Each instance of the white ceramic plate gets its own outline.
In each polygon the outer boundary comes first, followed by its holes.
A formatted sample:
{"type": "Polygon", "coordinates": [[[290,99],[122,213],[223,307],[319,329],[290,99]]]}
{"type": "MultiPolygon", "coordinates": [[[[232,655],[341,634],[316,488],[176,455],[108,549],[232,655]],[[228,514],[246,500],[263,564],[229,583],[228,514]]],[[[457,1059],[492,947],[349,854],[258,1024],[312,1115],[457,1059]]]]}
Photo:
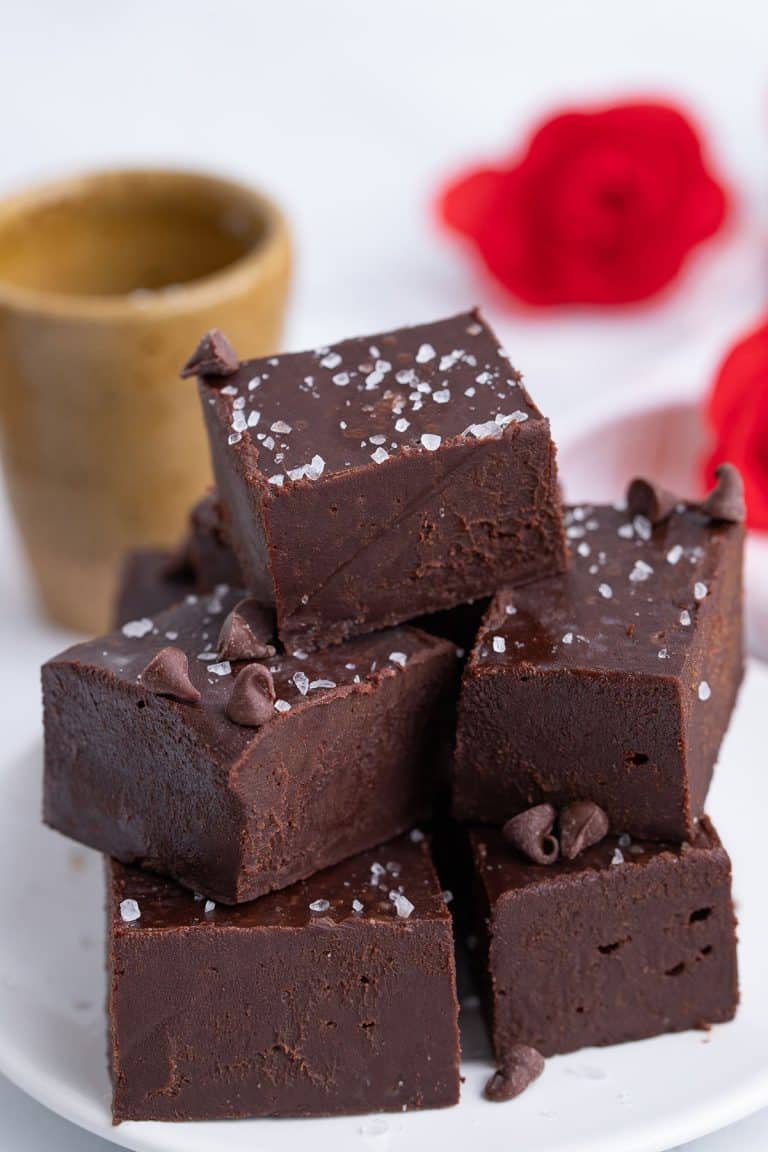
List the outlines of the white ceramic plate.
{"type": "Polygon", "coordinates": [[[411,1152],[426,1146],[462,1150],[479,1141],[486,1152],[514,1148],[530,1152],[647,1152],[668,1148],[732,1122],[768,1103],[768,985],[765,974],[768,928],[764,914],[764,815],[768,808],[768,776],[762,766],[768,670],[757,663],[751,667],[717,773],[710,809],[733,856],[741,929],[742,1006],[736,1021],[705,1034],[695,1032],[551,1059],[541,1079],[517,1101],[497,1106],[482,1100],[482,1086],[491,1069],[477,1009],[465,1012],[465,1082],[459,1108],[417,1114],[308,1121],[252,1121],[189,1125],[127,1123],[111,1127],[105,1056],[102,884],[100,858],[40,826],[40,743],[0,771],[0,1070],[38,1100],[75,1123],[128,1148],[156,1152],[296,1152],[309,1146],[316,1152],[411,1152]]]}

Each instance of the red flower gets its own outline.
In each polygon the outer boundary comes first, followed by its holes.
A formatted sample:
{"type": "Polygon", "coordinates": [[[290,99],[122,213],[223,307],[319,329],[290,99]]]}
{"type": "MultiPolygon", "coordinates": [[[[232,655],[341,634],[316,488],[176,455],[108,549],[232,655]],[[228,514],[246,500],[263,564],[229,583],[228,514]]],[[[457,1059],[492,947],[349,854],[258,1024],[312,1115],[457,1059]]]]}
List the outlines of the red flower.
{"type": "Polygon", "coordinates": [[[672,106],[649,104],[623,104],[601,110],[565,112],[545,122],[534,133],[522,158],[511,158],[497,167],[470,171],[449,186],[438,200],[442,220],[453,230],[469,238],[492,275],[513,294],[532,305],[589,304],[623,304],[651,296],[676,276],[690,248],[719,230],[727,210],[726,192],[704,165],[700,138],[687,118],[672,106]]]}
{"type": "Polygon", "coordinates": [[[705,463],[704,480],[708,488],[711,484],[713,470],[720,462],[729,461],[740,469],[744,481],[748,523],[752,528],[768,530],[768,321],[731,348],[720,366],[707,407],[707,419],[715,434],[715,446],[705,463]]]}

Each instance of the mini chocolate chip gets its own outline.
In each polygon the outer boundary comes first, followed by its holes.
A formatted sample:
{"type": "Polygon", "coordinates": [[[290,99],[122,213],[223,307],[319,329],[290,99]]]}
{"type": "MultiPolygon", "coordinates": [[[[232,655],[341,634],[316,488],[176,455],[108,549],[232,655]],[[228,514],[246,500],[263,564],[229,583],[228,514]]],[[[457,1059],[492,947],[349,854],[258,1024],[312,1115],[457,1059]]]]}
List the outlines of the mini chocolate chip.
{"type": "Polygon", "coordinates": [[[485,1085],[484,1094],[487,1099],[494,1102],[505,1102],[518,1096],[543,1073],[545,1065],[545,1059],[537,1049],[521,1044],[514,1044],[507,1053],[503,1065],[496,1070],[485,1085]]]}
{"type": "Polygon", "coordinates": [[[260,727],[274,717],[275,690],[272,675],[268,669],[260,664],[251,664],[242,669],[236,676],[226,708],[227,716],[236,723],[245,726],[260,727]]]}
{"type": "Polygon", "coordinates": [[[604,810],[592,801],[575,801],[561,809],[559,821],[561,854],[567,860],[573,860],[586,848],[599,842],[607,835],[609,828],[609,820],[604,810]]]}
{"type": "Polygon", "coordinates": [[[739,471],[731,463],[723,463],[716,468],[715,473],[717,480],[716,485],[700,505],[701,510],[714,520],[735,523],[743,523],[746,517],[743,481],[739,471]]]}
{"type": "Polygon", "coordinates": [[[275,654],[275,647],[268,642],[274,637],[274,617],[272,611],[254,599],[248,598],[238,602],[223,622],[217,644],[218,659],[234,661],[269,658],[275,654]]]}
{"type": "Polygon", "coordinates": [[[197,376],[229,376],[239,369],[239,360],[232,347],[219,329],[213,328],[202,337],[196,349],[181,369],[180,374],[182,378],[197,376]]]}
{"type": "Polygon", "coordinates": [[[169,646],[158,651],[141,672],[140,679],[143,686],[154,694],[173,698],[183,702],[198,703],[201,695],[191,682],[187,655],[177,647],[169,646]]]}
{"type": "Polygon", "coordinates": [[[559,846],[556,837],[551,834],[556,816],[555,808],[549,804],[540,804],[514,816],[505,823],[502,830],[505,839],[510,843],[522,854],[535,863],[545,865],[555,863],[559,854],[559,846]]]}
{"type": "Polygon", "coordinates": [[[627,490],[627,503],[630,516],[643,516],[653,525],[660,524],[670,516],[679,501],[678,497],[651,481],[641,478],[635,478],[630,483],[627,490]]]}

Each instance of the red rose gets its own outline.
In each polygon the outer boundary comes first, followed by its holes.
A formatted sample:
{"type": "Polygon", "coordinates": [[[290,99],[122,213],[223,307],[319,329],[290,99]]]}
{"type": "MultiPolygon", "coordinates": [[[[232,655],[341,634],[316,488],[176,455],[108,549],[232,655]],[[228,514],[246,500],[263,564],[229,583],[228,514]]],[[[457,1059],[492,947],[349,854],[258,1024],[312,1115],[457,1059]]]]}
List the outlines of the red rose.
{"type": "Polygon", "coordinates": [[[704,465],[704,480],[707,487],[711,484],[713,470],[720,462],[729,461],[740,469],[744,481],[748,523],[751,528],[768,530],[768,321],[730,349],[720,367],[707,406],[707,418],[715,436],[715,445],[704,465]]]}
{"type": "Polygon", "coordinates": [[[588,304],[620,304],[640,300],[658,291],[676,276],[689,250],[719,229],[726,215],[726,192],[704,165],[701,142],[693,126],[679,110],[662,104],[625,104],[594,111],[570,111],[556,116],[536,129],[522,158],[514,157],[497,167],[471,171],[450,185],[438,201],[443,222],[470,240],[493,276],[514,295],[533,305],[588,304]]]}

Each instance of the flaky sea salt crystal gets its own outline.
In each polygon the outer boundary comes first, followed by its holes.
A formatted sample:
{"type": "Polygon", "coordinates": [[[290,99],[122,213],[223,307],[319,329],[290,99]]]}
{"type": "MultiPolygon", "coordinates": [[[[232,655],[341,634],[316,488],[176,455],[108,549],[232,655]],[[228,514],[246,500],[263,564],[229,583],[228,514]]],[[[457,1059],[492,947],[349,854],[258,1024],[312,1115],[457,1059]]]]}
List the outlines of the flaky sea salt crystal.
{"type": "Polygon", "coordinates": [[[229,661],[224,661],[208,665],[207,671],[218,676],[227,676],[231,674],[231,665],[229,661]]]}
{"type": "Polygon", "coordinates": [[[613,591],[610,585],[606,583],[601,583],[598,587],[598,591],[601,596],[606,599],[610,599],[613,595],[613,591]]]}
{"type": "Polygon", "coordinates": [[[309,906],[310,910],[314,913],[322,913],[328,911],[330,907],[330,902],[326,899],[320,898],[310,903],[309,906]]]}
{"type": "Polygon", "coordinates": [[[247,420],[243,412],[238,411],[233,414],[231,426],[235,432],[239,432],[241,433],[247,429],[247,420]]]}
{"type": "Polygon", "coordinates": [[[492,647],[494,652],[500,654],[506,652],[506,642],[504,637],[499,636],[494,636],[492,642],[492,647]]]}
{"type": "Polygon", "coordinates": [[[205,901],[204,908],[204,913],[208,914],[212,913],[216,907],[216,903],[210,899],[205,901]]]}
{"type": "Polygon", "coordinates": [[[292,426],[281,420],[277,420],[270,425],[270,430],[276,434],[287,434],[292,432],[292,426]]]}
{"type": "Polygon", "coordinates": [[[355,898],[352,902],[352,908],[354,912],[358,914],[362,913],[364,909],[364,905],[359,899],[355,898]]]}
{"type": "Polygon", "coordinates": [[[570,646],[573,642],[573,632],[568,632],[563,635],[562,639],[562,643],[570,646]]]}
{"type": "Polygon", "coordinates": [[[689,610],[683,609],[680,614],[679,619],[681,625],[687,627],[691,625],[691,616],[689,610]]]}
{"type": "Polygon", "coordinates": [[[708,588],[706,584],[700,581],[695,583],[694,588],[694,598],[698,601],[704,600],[708,594],[708,588]]]}
{"type": "Polygon", "coordinates": [[[625,859],[623,853],[620,848],[616,847],[613,852],[613,854],[610,862],[612,866],[613,865],[619,865],[624,863],[625,859]]]}
{"type": "Polygon", "coordinates": [[[410,425],[410,423],[406,418],[401,418],[396,421],[395,426],[395,430],[400,433],[402,433],[406,431],[410,425]]]}
{"type": "Polygon", "coordinates": [[[216,661],[218,658],[218,651],[205,650],[197,654],[197,659],[203,662],[207,662],[216,661]]]}
{"type": "Polygon", "coordinates": [[[617,534],[624,539],[632,539],[634,536],[634,529],[631,523],[626,523],[619,526],[617,530],[617,534]]]}
{"type": "Polygon", "coordinates": [[[258,375],[254,377],[248,381],[247,387],[249,391],[252,391],[259,387],[261,383],[261,379],[258,375]]]}
{"type": "Polygon", "coordinates": [[[442,437],[436,434],[424,433],[420,439],[422,446],[428,451],[436,451],[440,446],[442,437]]]}
{"type": "Polygon", "coordinates": [[[653,573],[653,567],[642,560],[636,560],[632,570],[629,575],[629,580],[634,583],[645,582],[653,573]]]}
{"type": "Polygon", "coordinates": [[[238,390],[235,385],[226,385],[220,389],[221,394],[231,396],[237,396],[238,390]]]}
{"type": "Polygon", "coordinates": [[[319,478],[322,474],[325,468],[325,462],[323,458],[317,454],[312,457],[310,464],[305,466],[304,470],[306,477],[313,480],[319,478]]]}
{"type": "Polygon", "coordinates": [[[628,849],[631,844],[631,836],[627,833],[623,833],[619,835],[617,842],[620,848],[624,849],[628,849]]]}
{"type": "Polygon", "coordinates": [[[335,374],[332,378],[332,382],[336,385],[342,387],[347,386],[350,382],[350,375],[346,372],[341,372],[335,374]]]}
{"type": "Polygon", "coordinates": [[[632,522],[635,532],[640,539],[647,542],[652,538],[652,524],[645,516],[638,515],[634,517],[632,522]]]}
{"type": "Polygon", "coordinates": [[[454,349],[449,353],[442,356],[439,363],[439,371],[448,371],[463,357],[464,351],[460,349],[454,349]]]}
{"type": "Polygon", "coordinates": [[[281,473],[272,475],[268,479],[268,483],[280,488],[284,483],[284,475],[281,473]]]}
{"type": "Polygon", "coordinates": [[[247,422],[247,426],[250,428],[257,426],[260,420],[261,415],[259,411],[255,410],[251,410],[248,416],[247,422]]]}
{"type": "Polygon", "coordinates": [[[522,423],[528,420],[528,414],[521,410],[515,410],[514,412],[505,415],[500,413],[495,416],[494,421],[497,425],[503,428],[512,423],[522,423]]]}
{"type": "Polygon", "coordinates": [[[290,710],[291,706],[289,702],[283,699],[277,699],[274,704],[274,709],[280,713],[284,713],[290,710]]]}
{"type": "Polygon", "coordinates": [[[332,680],[323,678],[310,681],[309,686],[309,690],[332,689],[338,685],[332,680]]]}
{"type": "Polygon", "coordinates": [[[228,437],[228,444],[232,446],[240,442],[242,438],[242,432],[238,431],[230,433],[228,437]]]}
{"type": "Polygon", "coordinates": [[[130,621],[123,624],[121,630],[124,636],[131,638],[141,638],[151,632],[154,626],[152,620],[148,618],[142,618],[142,619],[130,621]]]}
{"type": "Polygon", "coordinates": [[[397,664],[402,667],[406,666],[407,660],[407,655],[404,653],[399,651],[390,652],[388,659],[392,662],[397,664]]]}
{"type": "Polygon", "coordinates": [[[581,557],[586,558],[590,556],[591,551],[590,545],[586,541],[582,541],[577,548],[578,553],[581,557]]]}
{"type": "Polygon", "coordinates": [[[517,608],[512,604],[507,604],[505,607],[505,613],[508,615],[517,615],[517,608]]]}
{"type": "Polygon", "coordinates": [[[120,904],[120,915],[122,920],[126,923],[131,923],[136,921],[141,917],[141,912],[137,901],[133,899],[123,899],[120,904]]]}
{"type": "Polygon", "coordinates": [[[304,672],[298,671],[293,675],[292,679],[296,687],[302,696],[306,695],[309,688],[309,679],[304,672]]]}
{"type": "Polygon", "coordinates": [[[409,839],[414,843],[419,843],[423,841],[425,837],[423,832],[418,828],[413,828],[409,834],[409,839]]]}
{"type": "Polygon", "coordinates": [[[238,396],[233,402],[233,407],[234,411],[241,410],[245,407],[246,400],[244,396],[238,396]]]}
{"type": "Polygon", "coordinates": [[[677,565],[683,554],[683,548],[679,543],[670,548],[666,555],[666,561],[671,565],[677,565]]]}
{"type": "Polygon", "coordinates": [[[341,356],[335,352],[330,352],[322,358],[320,362],[322,366],[328,369],[333,369],[337,367],[341,364],[342,360],[341,356]]]}
{"type": "Polygon", "coordinates": [[[375,463],[380,464],[389,459],[389,454],[383,447],[379,447],[371,454],[371,458],[375,463]]]}
{"type": "Polygon", "coordinates": [[[436,354],[434,347],[431,344],[423,343],[418,350],[415,357],[416,363],[423,364],[428,362],[435,358],[436,354]]]}
{"type": "Polygon", "coordinates": [[[486,385],[492,383],[494,378],[492,373],[488,371],[481,371],[475,378],[477,384],[486,385]]]}
{"type": "Polygon", "coordinates": [[[472,424],[465,429],[463,435],[470,435],[478,439],[495,439],[501,437],[503,430],[494,420],[482,423],[472,424]]]}
{"type": "Polygon", "coordinates": [[[390,892],[390,900],[394,905],[398,917],[403,918],[408,918],[414,910],[414,905],[403,893],[395,892],[390,892]]]}
{"type": "Polygon", "coordinates": [[[439,404],[444,404],[449,402],[451,398],[451,394],[449,389],[441,389],[433,392],[433,400],[439,404]]]}
{"type": "Polygon", "coordinates": [[[698,697],[700,701],[707,701],[711,696],[711,688],[707,681],[703,680],[698,687],[698,697]]]}

